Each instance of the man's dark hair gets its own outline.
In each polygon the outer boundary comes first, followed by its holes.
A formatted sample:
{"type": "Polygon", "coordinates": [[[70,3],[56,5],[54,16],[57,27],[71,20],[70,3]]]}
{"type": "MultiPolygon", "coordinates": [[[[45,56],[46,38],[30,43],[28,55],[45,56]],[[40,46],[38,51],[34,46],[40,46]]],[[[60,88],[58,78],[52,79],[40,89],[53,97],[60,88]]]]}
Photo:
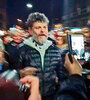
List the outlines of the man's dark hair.
{"type": "Polygon", "coordinates": [[[38,21],[45,22],[48,24],[49,24],[49,20],[48,19],[45,15],[45,14],[37,12],[36,12],[29,14],[29,15],[27,19],[27,22],[26,23],[28,27],[32,27],[33,23],[38,21]]]}

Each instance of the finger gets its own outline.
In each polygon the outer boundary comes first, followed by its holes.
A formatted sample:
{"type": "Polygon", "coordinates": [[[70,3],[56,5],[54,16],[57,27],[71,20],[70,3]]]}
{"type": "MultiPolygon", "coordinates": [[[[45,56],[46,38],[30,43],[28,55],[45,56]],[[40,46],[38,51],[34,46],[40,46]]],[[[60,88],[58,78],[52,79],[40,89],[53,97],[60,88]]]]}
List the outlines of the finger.
{"type": "Polygon", "coordinates": [[[66,53],[65,59],[65,63],[70,63],[68,55],[70,53],[66,53]]]}
{"type": "Polygon", "coordinates": [[[34,80],[38,81],[37,80],[39,81],[38,77],[28,75],[26,76],[25,77],[20,79],[20,82],[25,83],[30,83],[34,81],[34,80]]]}
{"type": "Polygon", "coordinates": [[[20,79],[20,82],[23,83],[27,83],[27,82],[31,83],[32,79],[32,76],[25,76],[25,77],[20,79]]]}
{"type": "Polygon", "coordinates": [[[37,68],[31,67],[27,67],[22,70],[27,71],[31,71],[36,72],[37,70],[37,68]]]}
{"type": "Polygon", "coordinates": [[[27,67],[25,68],[21,70],[20,69],[20,74],[24,74],[27,73],[30,74],[28,73],[34,74],[37,70],[38,69],[34,68],[27,67]]]}
{"type": "Polygon", "coordinates": [[[79,64],[78,59],[77,61],[73,55],[73,61],[78,64],[81,69],[82,69],[82,67],[80,63],[79,64]]]}
{"type": "Polygon", "coordinates": [[[30,66],[23,68],[26,69],[32,69],[36,70],[38,69],[30,66]]]}

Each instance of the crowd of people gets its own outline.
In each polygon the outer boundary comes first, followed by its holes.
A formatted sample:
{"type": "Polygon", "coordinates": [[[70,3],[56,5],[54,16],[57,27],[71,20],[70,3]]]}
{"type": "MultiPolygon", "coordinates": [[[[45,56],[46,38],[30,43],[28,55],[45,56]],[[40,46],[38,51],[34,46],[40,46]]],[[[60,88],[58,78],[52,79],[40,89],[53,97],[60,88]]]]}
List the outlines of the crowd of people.
{"type": "MultiPolygon", "coordinates": [[[[67,32],[68,34],[72,34],[72,33],[69,28],[54,29],[53,34],[53,38],[51,38],[51,32],[48,32],[49,19],[42,13],[36,12],[32,13],[28,16],[27,21],[28,32],[21,28],[13,27],[15,28],[10,28],[6,33],[3,31],[1,36],[0,45],[0,69],[1,75],[2,77],[2,73],[8,70],[13,70],[13,69],[17,70],[19,74],[20,82],[26,85],[27,87],[27,83],[28,83],[30,87],[30,93],[28,97],[28,100],[80,100],[78,99],[84,100],[88,100],[89,96],[88,94],[89,88],[86,87],[86,82],[83,76],[82,75],[82,68],[78,61],[73,57],[75,56],[70,55],[74,63],[70,62],[68,51],[67,36],[67,32]]],[[[1,79],[0,87],[3,92],[0,93],[0,98],[3,98],[0,100],[6,100],[3,96],[4,92],[8,98],[7,100],[12,100],[9,98],[20,97],[24,100],[23,94],[20,92],[21,93],[16,92],[17,90],[14,89],[16,86],[8,81],[4,79],[1,79]],[[7,85],[10,85],[11,83],[14,88],[13,88],[14,90],[12,91],[12,88],[8,88],[7,85]],[[8,92],[8,94],[4,91],[6,90],[10,91],[10,94],[8,92]],[[15,90],[15,96],[13,95],[14,91],[15,90]],[[5,86],[5,89],[1,88],[5,86]],[[10,95],[12,92],[12,97],[11,95],[10,95]]],[[[86,46],[86,50],[90,52],[90,48],[88,44],[89,44],[90,30],[88,27],[84,27],[83,29],[82,27],[82,34],[84,35],[85,39],[86,46]]],[[[90,61],[88,64],[90,65],[90,61]]],[[[16,100],[18,99],[13,99],[16,100]]]]}

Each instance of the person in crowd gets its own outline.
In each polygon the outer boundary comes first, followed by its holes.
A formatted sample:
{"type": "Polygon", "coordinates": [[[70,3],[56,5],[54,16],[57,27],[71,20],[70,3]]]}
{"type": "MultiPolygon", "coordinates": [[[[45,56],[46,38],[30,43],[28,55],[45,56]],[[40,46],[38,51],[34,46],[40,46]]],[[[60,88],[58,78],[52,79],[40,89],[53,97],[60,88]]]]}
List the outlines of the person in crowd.
{"type": "Polygon", "coordinates": [[[82,76],[84,76],[87,88],[87,92],[88,100],[90,100],[90,56],[87,62],[86,60],[83,65],[82,63],[83,70],[84,68],[86,70],[86,74],[84,75],[82,76]]]}
{"type": "Polygon", "coordinates": [[[48,26],[49,22],[47,17],[44,14],[37,12],[30,14],[27,20],[28,30],[30,29],[30,32],[32,32],[32,37],[31,37],[27,40],[24,41],[25,45],[25,48],[20,51],[20,65],[21,69],[26,68],[24,67],[30,66],[36,68],[37,68],[37,73],[35,74],[39,77],[40,81],[40,91],[42,99],[43,100],[53,100],[54,97],[59,88],[58,88],[60,81],[62,81],[66,78],[68,74],[64,66],[64,64],[61,57],[60,51],[52,42],[48,40],[48,26]],[[55,80],[59,79],[58,80],[58,81],[55,80]]]}
{"type": "MultiPolygon", "coordinates": [[[[82,65],[83,69],[90,71],[90,27],[86,26],[85,26],[83,27],[82,28],[82,32],[84,36],[84,47],[85,51],[84,49],[85,53],[85,61],[83,61],[82,65]]],[[[86,74],[84,75],[86,83],[88,94],[87,92],[88,100],[90,100],[90,72],[89,74],[86,70],[86,74]]]]}
{"type": "Polygon", "coordinates": [[[90,28],[86,26],[83,27],[83,26],[81,30],[83,35],[84,35],[84,51],[85,51],[85,62],[81,64],[83,65],[84,68],[86,67],[88,69],[90,68],[88,66],[89,64],[88,64],[88,60],[90,56],[90,28]],[[85,64],[84,63],[85,63],[85,64]],[[84,65],[83,64],[84,64],[84,65]],[[87,66],[86,66],[87,65],[87,66]]]}
{"type": "Polygon", "coordinates": [[[1,48],[0,49],[0,73],[5,72],[3,71],[7,71],[6,70],[11,68],[10,64],[10,60],[9,56],[7,52],[1,48]]]}
{"type": "Polygon", "coordinates": [[[61,31],[60,29],[56,31],[56,34],[54,34],[55,40],[56,43],[55,43],[58,48],[59,48],[61,52],[61,56],[63,60],[64,63],[66,53],[68,52],[68,46],[67,35],[64,31],[64,27],[61,31]]]}
{"type": "Polygon", "coordinates": [[[7,33],[8,34],[3,35],[1,38],[4,44],[4,45],[10,43],[12,41],[11,34],[7,33]]]}
{"type": "Polygon", "coordinates": [[[25,38],[25,30],[21,27],[17,25],[16,24],[16,28],[20,30],[21,32],[22,39],[23,38],[25,38]]]}
{"type": "Polygon", "coordinates": [[[82,30],[84,37],[85,49],[86,53],[88,50],[90,53],[90,45],[89,47],[90,41],[90,28],[88,27],[83,27],[82,30]]]}
{"type": "Polygon", "coordinates": [[[65,80],[67,80],[65,84],[64,80],[61,84],[61,86],[59,96],[57,100],[60,100],[61,97],[61,100],[80,100],[78,99],[84,100],[88,100],[87,97],[87,96],[84,95],[88,94],[87,93],[87,90],[86,92],[84,91],[83,93],[82,89],[85,90],[85,83],[83,85],[83,82],[85,82],[83,79],[82,74],[82,67],[78,61],[73,57],[75,56],[72,56],[73,63],[71,63],[67,52],[65,59],[65,66],[68,72],[69,72],[69,77],[65,80]],[[86,97],[84,97],[84,98],[80,95],[82,95],[86,97]],[[83,94],[84,92],[85,94],[83,94]],[[76,81],[78,82],[75,82],[76,81]],[[81,83],[78,83],[79,82],[81,83]],[[82,87],[81,85],[82,84],[82,87]],[[78,92],[75,92],[76,91],[78,92]],[[64,94],[65,93],[67,94],[64,94]]]}
{"type": "Polygon", "coordinates": [[[85,37],[89,37],[90,35],[90,28],[86,26],[84,26],[84,28],[83,26],[81,30],[82,32],[85,37]]]}
{"type": "Polygon", "coordinates": [[[0,30],[0,49],[1,47],[4,51],[5,48],[1,37],[4,35],[4,32],[0,30]]]}
{"type": "Polygon", "coordinates": [[[5,45],[5,49],[8,53],[10,57],[10,63],[12,67],[12,68],[17,69],[19,68],[19,56],[20,52],[19,54],[20,48],[22,48],[24,45],[23,40],[21,36],[21,31],[19,29],[15,28],[10,28],[9,31],[11,34],[11,36],[13,40],[9,43],[5,45]]]}
{"type": "MultiPolygon", "coordinates": [[[[61,85],[60,90],[59,89],[57,96],[53,99],[56,100],[80,100],[78,99],[83,100],[88,100],[86,94],[86,90],[84,81],[82,75],[82,68],[78,61],[73,57],[75,56],[72,56],[73,62],[72,64],[70,61],[68,56],[68,52],[65,57],[65,66],[69,73],[69,77],[66,79],[66,83],[64,80],[61,84],[62,84],[64,85],[61,85]]],[[[30,80],[30,76],[27,76],[20,80],[22,83],[30,83],[29,78],[30,80]]],[[[38,91],[37,89],[38,97],[39,95],[38,91]]],[[[33,98],[35,94],[33,94],[33,97],[31,98],[33,98]]],[[[37,98],[34,100],[39,100],[37,98]]]]}
{"type": "Polygon", "coordinates": [[[67,48],[68,44],[67,46],[67,38],[66,34],[62,31],[62,32],[59,30],[57,30],[55,35],[55,39],[56,45],[58,48],[63,48],[61,49],[67,48]]]}
{"type": "Polygon", "coordinates": [[[4,63],[5,62],[4,55],[2,48],[0,48],[0,72],[2,72],[3,67],[2,66],[4,63]]]}
{"type": "Polygon", "coordinates": [[[85,52],[89,52],[90,54],[90,44],[89,46],[90,42],[90,28],[88,27],[83,27],[82,30],[82,32],[84,36],[84,42],[85,52]]]}
{"type": "MultiPolygon", "coordinates": [[[[67,81],[64,81],[60,84],[63,84],[60,88],[57,95],[54,99],[55,100],[88,100],[86,96],[86,90],[84,81],[82,75],[82,68],[81,66],[76,59],[72,56],[73,62],[72,64],[70,61],[68,55],[68,54],[67,52],[65,59],[65,66],[69,73],[69,77],[65,80],[67,81]]],[[[3,79],[0,78],[0,100],[26,100],[25,97],[25,95],[19,90],[18,89],[18,88],[13,82],[9,80],[3,79]]],[[[20,79],[20,82],[23,84],[28,84],[26,83],[30,84],[30,91],[29,89],[30,94],[31,95],[29,95],[27,100],[41,100],[41,98],[39,90],[39,81],[38,77],[30,75],[26,76],[25,77],[20,79]]]]}

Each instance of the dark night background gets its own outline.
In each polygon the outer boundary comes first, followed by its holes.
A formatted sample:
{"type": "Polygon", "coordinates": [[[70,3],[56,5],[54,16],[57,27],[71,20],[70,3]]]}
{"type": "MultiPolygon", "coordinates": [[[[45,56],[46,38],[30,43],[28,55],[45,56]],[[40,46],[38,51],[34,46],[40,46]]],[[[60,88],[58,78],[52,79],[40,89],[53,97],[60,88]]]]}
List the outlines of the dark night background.
{"type": "Polygon", "coordinates": [[[58,18],[59,18],[59,22],[60,20],[62,15],[63,1],[64,0],[7,0],[7,9],[8,21],[10,25],[16,24],[17,22],[16,18],[17,19],[18,18],[24,21],[25,22],[28,16],[28,14],[30,14],[32,12],[40,12],[45,13],[45,14],[49,19],[51,23],[55,22],[55,19],[58,18]],[[33,8],[27,8],[26,5],[27,3],[31,3],[33,6],[33,8]]]}
{"type": "Polygon", "coordinates": [[[6,29],[8,27],[13,27],[11,26],[16,25],[20,24],[18,25],[22,24],[16,19],[21,19],[23,24],[25,23],[29,14],[33,12],[39,12],[43,13],[49,18],[50,22],[49,27],[50,29],[54,27],[55,23],[61,23],[65,26],[72,27],[82,27],[86,25],[87,25],[87,23],[90,19],[90,0],[0,0],[0,27],[1,29],[5,28],[6,29]],[[33,5],[33,7],[31,8],[29,8],[25,5],[29,3],[33,5]]]}

